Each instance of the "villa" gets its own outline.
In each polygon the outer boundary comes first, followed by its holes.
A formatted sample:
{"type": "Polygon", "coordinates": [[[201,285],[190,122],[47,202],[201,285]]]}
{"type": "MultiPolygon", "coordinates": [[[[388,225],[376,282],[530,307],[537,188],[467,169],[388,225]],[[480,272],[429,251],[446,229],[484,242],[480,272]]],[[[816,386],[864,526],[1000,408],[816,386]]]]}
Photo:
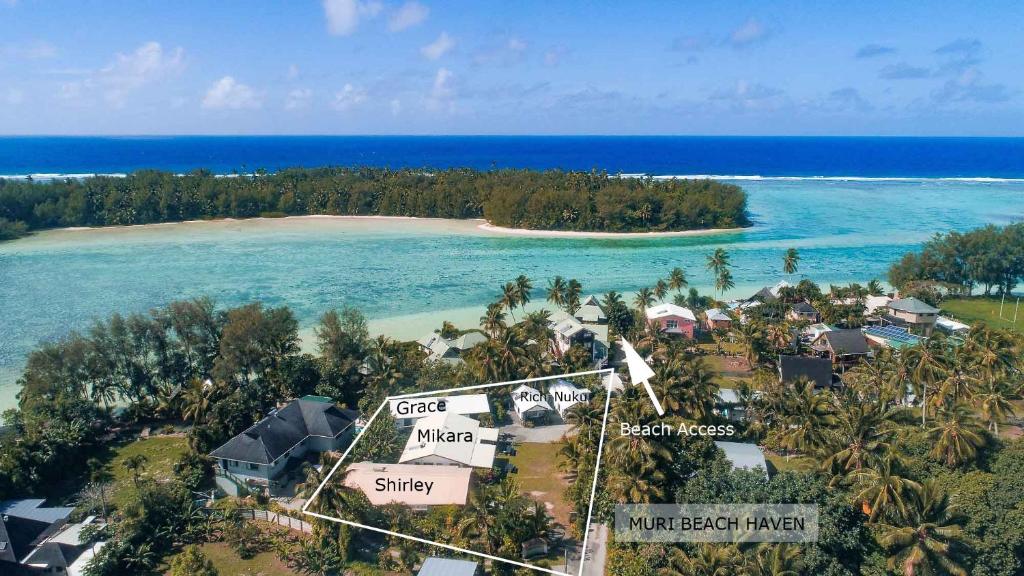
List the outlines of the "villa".
{"type": "Polygon", "coordinates": [[[583,388],[577,388],[567,381],[559,380],[548,388],[548,394],[551,398],[551,403],[559,415],[563,417],[568,409],[578,404],[588,402],[590,398],[590,390],[583,388]]]}
{"type": "Polygon", "coordinates": [[[858,362],[866,358],[870,351],[866,338],[860,329],[840,329],[824,332],[817,338],[811,342],[811,347],[817,352],[831,359],[833,364],[847,366],[858,362]]]}
{"type": "Polygon", "coordinates": [[[833,379],[833,369],[831,360],[826,358],[786,355],[779,355],[778,367],[780,384],[791,383],[803,379],[813,382],[815,388],[825,388],[831,386],[833,379]]]}
{"type": "Polygon", "coordinates": [[[401,464],[458,466],[491,469],[494,462],[498,437],[498,429],[481,427],[479,422],[468,417],[452,413],[438,413],[417,420],[399,460],[401,464]]]}
{"type": "Polygon", "coordinates": [[[710,331],[717,329],[729,330],[732,326],[732,317],[728,315],[725,311],[716,308],[705,311],[705,326],[710,331]]]}
{"type": "Polygon", "coordinates": [[[287,483],[287,476],[301,466],[310,454],[342,450],[352,438],[354,423],[358,418],[357,412],[336,406],[330,398],[318,396],[305,396],[290,403],[282,408],[273,410],[269,415],[210,453],[217,463],[217,485],[230,494],[238,494],[240,485],[265,489],[273,495],[287,483]]]}
{"type": "Polygon", "coordinates": [[[464,415],[477,415],[489,413],[490,407],[487,394],[467,394],[463,395],[440,397],[425,397],[390,399],[389,404],[390,411],[395,420],[398,427],[407,428],[412,426],[421,418],[437,413],[446,412],[464,415]]]}
{"type": "Polygon", "coordinates": [[[806,321],[810,323],[817,323],[820,319],[820,315],[816,309],[810,304],[806,302],[798,302],[793,304],[788,314],[789,319],[796,321],[806,321]]]}
{"type": "Polygon", "coordinates": [[[393,503],[405,504],[415,510],[426,510],[429,506],[448,505],[465,505],[469,489],[472,473],[472,468],[449,466],[425,466],[401,464],[381,464],[369,462],[362,462],[349,465],[343,482],[346,486],[361,490],[373,506],[381,506],[393,503]]]}
{"type": "Polygon", "coordinates": [[[447,339],[437,332],[432,332],[417,341],[423,351],[427,353],[427,361],[440,361],[452,364],[462,363],[461,355],[466,351],[486,341],[487,337],[480,332],[472,331],[455,338],[447,339]]]}
{"type": "Polygon", "coordinates": [[[566,354],[572,346],[580,346],[589,351],[593,360],[597,363],[607,357],[607,346],[601,341],[596,330],[589,328],[580,322],[576,317],[566,315],[562,318],[551,322],[551,327],[555,334],[555,341],[559,354],[566,354]]]}
{"type": "Polygon", "coordinates": [[[914,297],[909,297],[890,301],[887,305],[888,314],[883,320],[897,319],[899,321],[890,323],[897,325],[905,325],[911,329],[925,336],[930,336],[935,325],[940,310],[914,297]]]}
{"type": "Polygon", "coordinates": [[[583,300],[573,316],[582,323],[603,324],[607,323],[607,317],[599,302],[598,298],[594,295],[590,295],[583,300]]]}
{"type": "Polygon", "coordinates": [[[105,543],[99,542],[91,545],[81,539],[82,529],[98,523],[93,515],[76,524],[66,524],[75,508],[69,507],[45,507],[43,499],[23,499],[0,502],[0,574],[81,574],[85,565],[105,543]]]}
{"type": "Polygon", "coordinates": [[[697,322],[696,316],[691,310],[671,303],[664,303],[646,309],[646,316],[648,321],[657,325],[660,330],[668,334],[681,335],[690,339],[694,338],[697,322]]]}
{"type": "Polygon", "coordinates": [[[511,394],[514,412],[519,416],[522,421],[534,421],[546,417],[552,408],[543,395],[537,390],[524,384],[515,389],[511,394]]]}

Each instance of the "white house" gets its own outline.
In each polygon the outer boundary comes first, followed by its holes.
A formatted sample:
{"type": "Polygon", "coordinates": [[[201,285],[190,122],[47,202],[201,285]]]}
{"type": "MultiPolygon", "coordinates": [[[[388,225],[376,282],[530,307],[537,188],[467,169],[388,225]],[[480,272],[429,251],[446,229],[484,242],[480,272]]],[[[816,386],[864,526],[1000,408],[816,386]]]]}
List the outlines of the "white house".
{"type": "Polygon", "coordinates": [[[552,408],[543,395],[535,389],[524,384],[515,389],[511,395],[515,412],[519,415],[522,420],[532,420],[544,417],[552,408]]]}
{"type": "Polygon", "coordinates": [[[400,464],[426,464],[489,468],[493,466],[498,436],[498,429],[481,427],[478,421],[455,413],[445,412],[424,417],[417,420],[399,461],[400,464]]]}
{"type": "Polygon", "coordinates": [[[607,317],[596,296],[592,294],[583,300],[574,314],[575,318],[584,323],[601,324],[607,322],[607,317]]]}
{"type": "Polygon", "coordinates": [[[691,310],[671,303],[663,303],[646,309],[646,317],[649,322],[656,323],[663,332],[670,334],[682,335],[692,339],[697,325],[697,318],[691,310]]]}
{"type": "Polygon", "coordinates": [[[446,412],[464,415],[475,415],[489,413],[490,407],[486,394],[468,394],[453,396],[404,398],[392,399],[389,402],[390,411],[398,426],[404,428],[413,426],[418,419],[434,414],[446,412]]]}
{"type": "Polygon", "coordinates": [[[759,468],[764,471],[767,477],[767,463],[763,452],[760,447],[754,444],[719,441],[715,441],[715,445],[725,453],[725,457],[730,463],[734,470],[742,469],[751,470],[755,470],[759,468]]]}
{"type": "Polygon", "coordinates": [[[372,505],[379,506],[395,503],[404,504],[414,509],[422,510],[430,506],[445,505],[465,505],[472,472],[471,468],[448,466],[421,466],[405,464],[385,464],[365,462],[348,465],[344,482],[346,486],[360,490],[365,494],[372,505]]]}
{"type": "Polygon", "coordinates": [[[551,403],[560,416],[564,416],[566,411],[573,406],[580,403],[589,401],[590,397],[590,390],[585,388],[577,388],[570,383],[564,380],[559,380],[548,388],[548,394],[551,399],[551,403]]]}

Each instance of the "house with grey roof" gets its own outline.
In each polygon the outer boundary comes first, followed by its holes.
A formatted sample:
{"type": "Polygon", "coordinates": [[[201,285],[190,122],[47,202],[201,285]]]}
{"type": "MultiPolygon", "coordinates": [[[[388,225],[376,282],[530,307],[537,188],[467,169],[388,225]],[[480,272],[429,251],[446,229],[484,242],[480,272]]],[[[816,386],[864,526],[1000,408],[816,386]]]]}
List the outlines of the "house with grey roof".
{"type": "Polygon", "coordinates": [[[301,467],[310,455],[343,449],[351,440],[355,422],[358,418],[358,412],[338,407],[330,398],[318,396],[305,396],[273,411],[264,418],[210,453],[217,463],[218,485],[228,493],[237,493],[237,484],[241,483],[248,488],[266,489],[273,495],[287,484],[287,475],[301,467]]]}
{"type": "Polygon", "coordinates": [[[796,321],[806,321],[812,324],[818,322],[820,319],[820,314],[811,304],[801,301],[792,305],[787,315],[788,315],[789,319],[796,321]]]}
{"type": "Polygon", "coordinates": [[[822,332],[811,344],[812,349],[820,354],[829,357],[835,365],[848,366],[861,361],[869,355],[870,349],[866,338],[860,329],[839,329],[822,332]]]}
{"type": "Polygon", "coordinates": [[[438,332],[432,332],[416,341],[426,354],[428,361],[438,361],[454,364],[462,363],[462,353],[486,341],[487,337],[482,333],[475,331],[471,331],[454,338],[445,338],[438,332]]]}
{"type": "Polygon", "coordinates": [[[911,330],[925,336],[930,336],[935,326],[940,310],[914,297],[908,297],[890,301],[886,306],[889,316],[898,319],[911,330]]]}
{"type": "Polygon", "coordinates": [[[584,325],[576,317],[567,315],[551,320],[550,327],[554,333],[554,338],[559,354],[565,354],[573,346],[580,346],[589,351],[595,363],[600,363],[609,356],[607,346],[601,339],[598,328],[605,328],[600,331],[607,335],[607,326],[600,327],[594,324],[584,325]]]}
{"type": "MultiPolygon", "coordinates": [[[[73,530],[77,525],[67,526],[67,520],[75,508],[69,507],[47,507],[43,499],[20,499],[0,502],[0,575],[65,573],[86,548],[79,540],[80,529],[73,530]],[[65,538],[65,532],[72,535],[65,538]]],[[[91,522],[92,517],[82,524],[91,522]]]]}
{"type": "Polygon", "coordinates": [[[479,563],[471,561],[437,557],[428,557],[423,563],[417,576],[477,576],[479,568],[479,563]]]}
{"type": "Polygon", "coordinates": [[[833,379],[833,368],[831,360],[827,358],[787,355],[779,355],[778,367],[780,382],[784,384],[791,384],[800,380],[807,380],[813,383],[815,388],[823,388],[831,386],[833,379]]]}
{"type": "Polygon", "coordinates": [[[607,323],[607,317],[599,302],[598,298],[594,295],[589,295],[580,304],[580,306],[573,315],[576,319],[583,323],[600,324],[607,323]]]}

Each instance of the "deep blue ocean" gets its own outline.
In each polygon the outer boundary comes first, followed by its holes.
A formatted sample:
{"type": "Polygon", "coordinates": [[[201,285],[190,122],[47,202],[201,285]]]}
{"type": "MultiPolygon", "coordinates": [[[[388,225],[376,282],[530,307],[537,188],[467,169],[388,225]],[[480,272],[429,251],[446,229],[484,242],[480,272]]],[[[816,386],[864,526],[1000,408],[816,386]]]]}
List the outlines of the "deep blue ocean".
{"type": "Polygon", "coordinates": [[[336,165],[366,165],[390,167],[553,168],[664,175],[704,175],[951,178],[1024,178],[1024,138],[769,137],[604,137],[582,136],[551,137],[459,136],[273,136],[219,137],[191,136],[187,137],[0,137],[0,175],[122,173],[146,168],[183,172],[202,167],[217,173],[250,172],[260,168],[272,171],[286,167],[336,165]]]}

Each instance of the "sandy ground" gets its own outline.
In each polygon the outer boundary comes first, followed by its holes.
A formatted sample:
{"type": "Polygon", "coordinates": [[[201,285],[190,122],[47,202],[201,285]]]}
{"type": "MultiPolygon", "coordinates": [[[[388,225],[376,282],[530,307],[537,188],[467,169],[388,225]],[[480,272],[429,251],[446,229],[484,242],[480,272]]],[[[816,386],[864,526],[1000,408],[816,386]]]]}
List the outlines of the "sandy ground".
{"type": "Polygon", "coordinates": [[[511,228],[496,226],[485,222],[478,225],[478,228],[487,232],[506,235],[512,235],[543,238],[607,238],[616,239],[689,236],[717,234],[750,230],[750,228],[708,229],[677,231],[651,232],[597,232],[550,230],[540,230],[511,228]]]}

